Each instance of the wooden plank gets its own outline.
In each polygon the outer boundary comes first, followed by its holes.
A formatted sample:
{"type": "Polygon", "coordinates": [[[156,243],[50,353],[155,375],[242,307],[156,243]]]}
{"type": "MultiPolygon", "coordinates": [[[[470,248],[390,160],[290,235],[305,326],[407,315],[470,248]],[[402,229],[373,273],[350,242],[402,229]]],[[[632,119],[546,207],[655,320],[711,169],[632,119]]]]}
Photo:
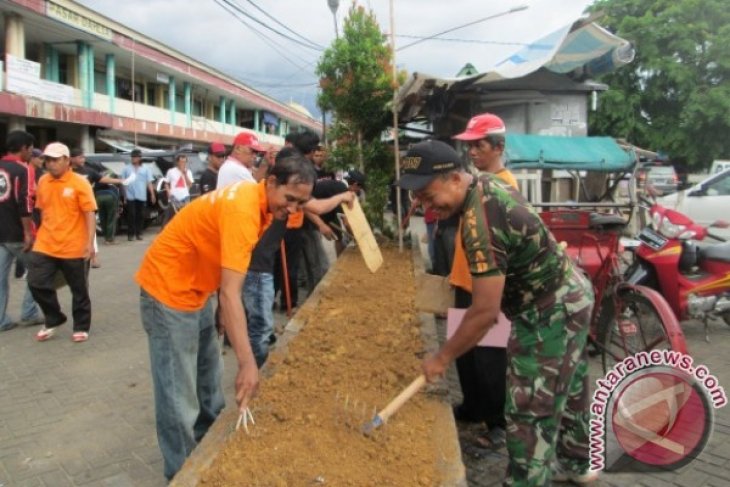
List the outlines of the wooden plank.
{"type": "Polygon", "coordinates": [[[368,269],[373,273],[377,272],[383,262],[383,258],[377,242],[374,236],[371,228],[357,199],[355,199],[351,209],[345,204],[342,205],[349,226],[356,241],[368,269]]]}
{"type": "Polygon", "coordinates": [[[446,314],[449,308],[454,307],[454,292],[446,277],[428,274],[424,274],[416,276],[416,293],[414,305],[418,311],[425,313],[446,314]]]}

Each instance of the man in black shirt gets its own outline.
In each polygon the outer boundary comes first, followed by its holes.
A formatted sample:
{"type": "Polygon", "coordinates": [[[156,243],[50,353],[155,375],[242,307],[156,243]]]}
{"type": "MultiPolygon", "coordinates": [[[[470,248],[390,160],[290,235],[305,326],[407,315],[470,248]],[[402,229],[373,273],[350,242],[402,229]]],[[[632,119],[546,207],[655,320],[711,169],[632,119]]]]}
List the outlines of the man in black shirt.
{"type": "MultiPolygon", "coordinates": [[[[86,158],[83,150],[79,148],[73,148],[70,153],[70,160],[72,168],[74,172],[83,176],[88,180],[93,189],[98,209],[99,221],[106,244],[114,244],[114,239],[116,231],[116,220],[118,215],[119,199],[119,189],[113,185],[123,184],[123,180],[103,175],[90,167],[85,165],[86,158]]],[[[91,267],[98,268],[99,264],[97,259],[98,251],[91,260],[91,267]]]]}
{"type": "MultiPolygon", "coordinates": [[[[349,190],[359,197],[365,188],[365,177],[359,170],[350,170],[343,181],[331,179],[318,180],[313,190],[312,197],[319,199],[325,199],[345,192],[349,190]]],[[[332,228],[336,236],[335,245],[335,249],[338,256],[343,252],[347,245],[345,230],[341,225],[339,214],[343,214],[340,206],[327,213],[320,215],[321,220],[332,228]]]]}
{"type": "MultiPolygon", "coordinates": [[[[6,314],[9,295],[9,285],[8,281],[12,262],[15,258],[24,263],[33,242],[32,213],[34,207],[33,196],[34,181],[29,163],[35,139],[31,134],[20,130],[9,132],[6,142],[7,153],[0,161],[0,331],[7,331],[18,325],[6,314]]],[[[20,320],[24,324],[39,324],[43,322],[43,318],[28,288],[26,288],[20,320]]]]}
{"type": "Polygon", "coordinates": [[[207,193],[216,189],[217,185],[218,172],[226,157],[226,148],[222,143],[214,142],[210,144],[208,152],[208,166],[201,176],[200,181],[201,194],[207,193]]]}

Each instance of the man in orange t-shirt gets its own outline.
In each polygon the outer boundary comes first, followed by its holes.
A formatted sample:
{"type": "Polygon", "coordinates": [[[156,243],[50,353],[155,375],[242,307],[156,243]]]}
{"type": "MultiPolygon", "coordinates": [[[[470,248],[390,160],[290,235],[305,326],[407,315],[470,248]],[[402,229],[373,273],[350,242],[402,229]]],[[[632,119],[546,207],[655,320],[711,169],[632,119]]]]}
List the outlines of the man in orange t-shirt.
{"type": "Polygon", "coordinates": [[[244,412],[258,385],[258,370],[247,333],[247,325],[241,301],[241,290],[255,245],[272,218],[283,219],[295,212],[310,198],[316,175],[308,161],[298,155],[279,160],[267,178],[256,184],[241,182],[207,193],[185,207],[158,236],[145,254],[136,278],[141,287],[140,305],[142,322],[148,336],[155,400],[158,441],[164,461],[164,475],[171,480],[225,405],[221,385],[222,363],[214,316],[215,291],[219,289],[220,318],[239,363],[235,384],[238,407],[244,412]]]}
{"type": "MultiPolygon", "coordinates": [[[[487,427],[487,434],[475,437],[476,445],[488,448],[498,449],[504,446],[506,437],[506,421],[504,410],[506,395],[506,377],[507,357],[505,348],[486,346],[476,346],[456,359],[457,371],[462,390],[463,403],[453,409],[457,420],[484,422],[487,427]]],[[[489,113],[483,113],[473,117],[468,123],[465,131],[452,138],[466,142],[469,148],[468,153],[473,164],[480,172],[492,173],[507,185],[519,190],[517,182],[512,173],[504,166],[503,157],[505,142],[506,126],[499,116],[489,113]]],[[[454,259],[449,282],[456,287],[455,307],[460,308],[468,308],[472,302],[472,279],[459,230],[457,234],[454,259]]]]}
{"type": "Polygon", "coordinates": [[[89,260],[94,257],[95,217],[97,206],[91,185],[84,177],[71,171],[69,148],[60,142],[49,143],[43,152],[46,162],[47,173],[40,178],[36,194],[36,208],[41,211],[41,224],[29,259],[28,282],[34,298],[41,308],[45,317],[45,325],[36,335],[37,341],[45,341],[52,337],[59,326],[66,322],[67,318],[60,308],[54,283],[56,272],[61,272],[70,288],[72,296],[73,328],[72,340],[77,343],[88,340],[91,323],[91,305],[88,289],[88,270],[89,260]]]}

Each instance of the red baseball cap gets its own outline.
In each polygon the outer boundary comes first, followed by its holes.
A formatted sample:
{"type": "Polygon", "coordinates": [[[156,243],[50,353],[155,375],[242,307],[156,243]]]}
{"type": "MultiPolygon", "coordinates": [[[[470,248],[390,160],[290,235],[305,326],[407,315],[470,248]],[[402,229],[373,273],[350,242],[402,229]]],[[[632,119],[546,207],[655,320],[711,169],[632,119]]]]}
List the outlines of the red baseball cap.
{"type": "Polygon", "coordinates": [[[500,117],[490,113],[485,113],[472,117],[468,123],[464,132],[452,137],[453,139],[466,141],[479,140],[493,134],[506,134],[506,126],[500,117]]]}
{"type": "Polygon", "coordinates": [[[262,146],[260,145],[258,139],[254,134],[247,132],[240,132],[235,138],[233,144],[235,145],[239,145],[248,147],[255,151],[260,152],[264,152],[267,150],[262,146]]]}
{"type": "Polygon", "coordinates": [[[219,142],[214,142],[210,144],[208,152],[211,154],[218,156],[222,156],[226,154],[226,149],[225,145],[219,142]]]}

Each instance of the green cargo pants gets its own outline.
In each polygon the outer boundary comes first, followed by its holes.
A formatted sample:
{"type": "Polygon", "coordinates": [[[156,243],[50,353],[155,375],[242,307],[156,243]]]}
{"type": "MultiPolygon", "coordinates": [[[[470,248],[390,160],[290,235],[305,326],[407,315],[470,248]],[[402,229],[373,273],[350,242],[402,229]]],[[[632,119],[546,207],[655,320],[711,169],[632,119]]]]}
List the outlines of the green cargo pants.
{"type": "Polygon", "coordinates": [[[507,418],[507,448],[510,456],[505,486],[542,486],[551,484],[551,465],[557,460],[566,470],[584,473],[589,467],[589,404],[588,369],[586,345],[593,302],[592,285],[574,270],[572,275],[554,295],[542,299],[513,318],[511,335],[508,345],[507,393],[505,410],[507,418]]]}

